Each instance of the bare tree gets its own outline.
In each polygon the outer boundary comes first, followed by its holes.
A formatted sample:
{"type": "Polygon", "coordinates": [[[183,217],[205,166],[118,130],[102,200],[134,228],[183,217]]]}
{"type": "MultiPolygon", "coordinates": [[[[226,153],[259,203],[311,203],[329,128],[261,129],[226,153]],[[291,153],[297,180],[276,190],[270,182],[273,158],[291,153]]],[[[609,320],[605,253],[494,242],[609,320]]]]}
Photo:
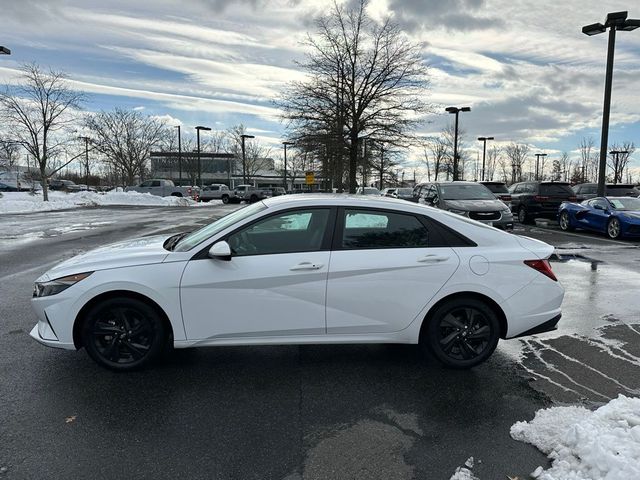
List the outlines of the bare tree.
{"type": "Polygon", "coordinates": [[[308,80],[292,83],[279,102],[289,127],[294,131],[294,137],[323,134],[327,138],[333,138],[332,147],[336,149],[336,170],[341,171],[342,145],[348,152],[348,183],[350,192],[355,192],[361,137],[364,132],[390,145],[408,145],[408,135],[418,123],[420,114],[429,110],[424,100],[427,87],[426,68],[420,45],[410,42],[397,25],[388,18],[379,24],[366,15],[367,0],[361,0],[354,9],[348,9],[334,0],[328,14],[315,21],[316,33],[308,36],[307,42],[310,52],[300,67],[308,73],[308,80]]]}
{"type": "Polygon", "coordinates": [[[505,153],[510,162],[512,169],[512,183],[523,180],[523,167],[527,159],[530,149],[528,145],[524,144],[518,144],[513,142],[505,147],[505,153]]]}
{"type": "Polygon", "coordinates": [[[448,147],[445,141],[442,137],[434,137],[422,142],[421,147],[422,147],[424,156],[423,161],[427,167],[428,181],[431,181],[431,172],[433,172],[433,180],[437,182],[439,173],[446,169],[446,163],[448,156],[448,147]],[[430,156],[432,160],[428,160],[430,156]]]}
{"type": "Polygon", "coordinates": [[[568,152],[562,152],[561,156],[559,160],[561,175],[560,180],[568,181],[569,179],[573,162],[570,157],[568,152]]]}
{"type": "Polygon", "coordinates": [[[21,66],[20,84],[11,89],[7,85],[0,95],[0,108],[2,119],[10,126],[13,139],[22,145],[37,162],[41,178],[44,201],[48,201],[48,189],[47,178],[50,174],[49,163],[69,140],[63,131],[75,121],[75,110],[79,109],[85,98],[84,93],[70,89],[65,74],[52,70],[45,71],[34,63],[21,66]]]}
{"type": "Polygon", "coordinates": [[[234,154],[237,164],[244,167],[242,169],[248,181],[253,177],[261,170],[265,170],[273,168],[273,161],[270,157],[271,153],[271,148],[262,145],[260,141],[256,139],[245,139],[245,155],[243,160],[242,149],[242,135],[246,134],[246,127],[241,124],[231,127],[227,132],[228,144],[229,152],[234,154]]]}
{"type": "Polygon", "coordinates": [[[13,169],[17,164],[20,157],[20,144],[10,140],[0,139],[0,169],[9,170],[13,169]]]}
{"type": "Polygon", "coordinates": [[[577,176],[574,174],[574,179],[579,183],[585,183],[591,178],[597,178],[598,152],[595,152],[594,145],[594,141],[592,137],[582,137],[579,148],[580,149],[581,163],[578,170],[578,165],[573,173],[581,173],[577,176]]]}
{"type": "Polygon", "coordinates": [[[168,135],[174,135],[168,129],[164,122],[156,118],[144,115],[137,111],[117,108],[109,112],[103,111],[87,117],[86,125],[92,133],[92,142],[95,147],[117,171],[121,171],[129,186],[133,184],[136,177],[140,177],[144,175],[148,160],[152,149],[160,146],[161,141],[168,135]]]}
{"type": "Polygon", "coordinates": [[[635,143],[626,141],[622,144],[613,144],[611,147],[611,151],[617,151],[623,153],[613,154],[609,154],[607,163],[609,168],[612,170],[612,180],[614,184],[622,183],[625,171],[628,167],[630,157],[635,151],[635,143]]]}
{"type": "Polygon", "coordinates": [[[499,160],[502,152],[501,148],[495,145],[487,150],[485,165],[485,180],[493,180],[496,170],[499,164],[499,160]]]}

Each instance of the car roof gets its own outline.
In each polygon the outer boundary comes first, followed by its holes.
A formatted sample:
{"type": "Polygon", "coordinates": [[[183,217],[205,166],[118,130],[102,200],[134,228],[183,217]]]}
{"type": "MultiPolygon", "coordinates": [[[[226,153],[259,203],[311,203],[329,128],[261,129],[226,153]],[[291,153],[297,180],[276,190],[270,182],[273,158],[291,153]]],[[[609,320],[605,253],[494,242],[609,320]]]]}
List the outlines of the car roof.
{"type": "Polygon", "coordinates": [[[299,206],[314,206],[318,205],[337,206],[356,206],[386,208],[402,210],[409,207],[430,208],[422,205],[412,203],[387,197],[379,196],[371,196],[352,194],[312,193],[307,193],[298,195],[273,197],[263,200],[264,204],[269,207],[293,208],[299,206]]]}

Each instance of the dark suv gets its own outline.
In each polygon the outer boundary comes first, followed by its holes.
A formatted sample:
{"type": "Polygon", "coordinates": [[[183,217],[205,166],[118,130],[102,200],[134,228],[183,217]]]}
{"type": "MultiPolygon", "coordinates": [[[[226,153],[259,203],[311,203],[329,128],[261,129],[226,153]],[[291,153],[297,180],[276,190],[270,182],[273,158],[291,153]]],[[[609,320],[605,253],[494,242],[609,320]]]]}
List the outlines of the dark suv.
{"type": "Polygon", "coordinates": [[[522,182],[514,184],[509,188],[511,195],[511,209],[521,223],[530,223],[535,217],[540,217],[556,219],[560,204],[565,201],[576,202],[576,196],[569,183],[561,182],[522,182]]]}
{"type": "MultiPolygon", "coordinates": [[[[640,191],[634,185],[628,184],[606,184],[605,189],[605,196],[625,196],[636,197],[640,196],[640,191]]],[[[576,195],[578,202],[597,197],[597,183],[584,183],[573,186],[573,189],[576,195]]]]}
{"type": "Polygon", "coordinates": [[[511,195],[505,183],[497,181],[481,181],[477,183],[481,183],[491,190],[494,195],[508,205],[510,204],[511,200],[511,195]]]}

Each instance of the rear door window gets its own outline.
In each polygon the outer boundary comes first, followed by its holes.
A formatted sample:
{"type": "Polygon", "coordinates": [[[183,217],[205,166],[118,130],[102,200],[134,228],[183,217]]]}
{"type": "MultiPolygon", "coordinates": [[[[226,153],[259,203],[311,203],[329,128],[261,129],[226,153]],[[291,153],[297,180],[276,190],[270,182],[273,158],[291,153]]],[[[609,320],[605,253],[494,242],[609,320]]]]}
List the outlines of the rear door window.
{"type": "Polygon", "coordinates": [[[429,246],[429,233],[426,227],[414,215],[382,211],[350,209],[344,210],[341,249],[397,248],[425,247],[429,246]]]}

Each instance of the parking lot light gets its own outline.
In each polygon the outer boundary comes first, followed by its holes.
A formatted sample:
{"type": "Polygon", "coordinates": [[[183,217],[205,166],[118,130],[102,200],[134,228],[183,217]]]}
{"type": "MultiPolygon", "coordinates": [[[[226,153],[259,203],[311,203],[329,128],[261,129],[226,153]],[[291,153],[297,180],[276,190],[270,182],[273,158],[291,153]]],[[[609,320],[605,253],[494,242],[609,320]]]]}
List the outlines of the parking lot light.
{"type": "Polygon", "coordinates": [[[612,183],[617,184],[618,175],[619,155],[629,154],[630,152],[629,151],[621,150],[613,150],[608,153],[615,156],[614,165],[614,179],[612,183]]]}
{"type": "Polygon", "coordinates": [[[494,137],[478,137],[478,140],[483,142],[483,154],[482,167],[481,180],[484,181],[485,179],[485,168],[486,148],[486,144],[487,140],[494,140],[494,137]]]}
{"type": "Polygon", "coordinates": [[[609,32],[607,58],[605,84],[604,101],[599,164],[598,177],[597,195],[601,197],[605,194],[606,161],[608,146],[608,136],[611,96],[615,42],[615,30],[630,31],[634,30],[640,26],[640,19],[628,19],[626,11],[617,12],[609,13],[604,24],[598,23],[591,24],[583,27],[582,32],[587,35],[591,36],[603,33],[609,28],[609,32]]]}
{"type": "Polygon", "coordinates": [[[537,153],[535,154],[536,158],[536,162],[535,177],[536,181],[540,181],[539,168],[540,157],[545,157],[548,155],[545,153],[537,153]]]}
{"type": "Polygon", "coordinates": [[[241,136],[240,134],[241,140],[242,157],[243,179],[243,184],[247,185],[246,170],[246,162],[245,143],[245,139],[250,139],[255,138],[255,136],[246,134],[242,134],[241,136]]]}
{"type": "Polygon", "coordinates": [[[202,189],[201,166],[201,159],[200,138],[200,130],[207,131],[211,131],[211,127],[201,126],[196,126],[195,128],[197,132],[197,143],[198,177],[198,186],[202,189]]]}
{"type": "Polygon", "coordinates": [[[454,142],[454,147],[453,170],[453,181],[458,180],[459,173],[458,172],[458,120],[460,112],[467,112],[471,111],[471,107],[448,107],[444,110],[451,114],[455,114],[454,142]]]}
{"type": "MultiPolygon", "coordinates": [[[[287,146],[293,146],[294,144],[293,142],[285,141],[282,144],[284,148],[284,176],[283,180],[285,191],[286,193],[287,189],[287,146]]],[[[292,192],[294,187],[292,184],[292,192]]]]}

